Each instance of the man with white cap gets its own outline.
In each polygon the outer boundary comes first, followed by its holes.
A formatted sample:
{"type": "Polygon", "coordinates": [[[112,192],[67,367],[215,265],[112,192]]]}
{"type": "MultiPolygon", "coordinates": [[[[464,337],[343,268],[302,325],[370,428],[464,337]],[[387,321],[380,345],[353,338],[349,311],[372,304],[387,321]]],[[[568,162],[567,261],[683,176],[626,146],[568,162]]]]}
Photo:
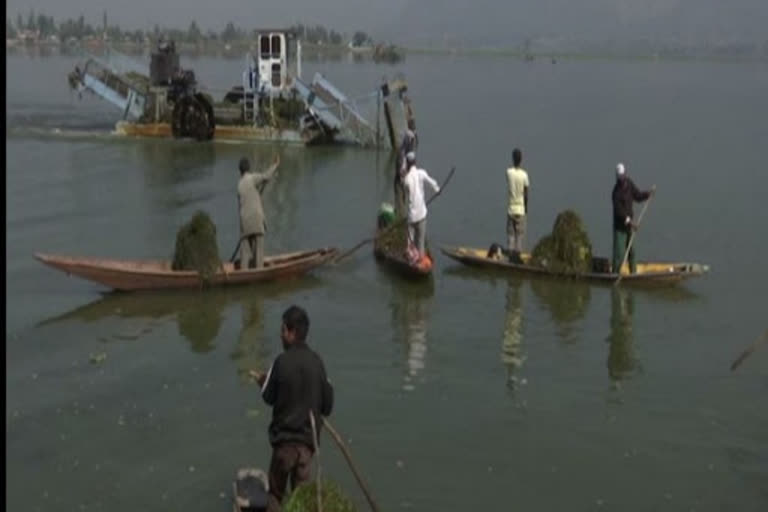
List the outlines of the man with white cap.
{"type": "Polygon", "coordinates": [[[425,200],[424,185],[425,181],[437,194],[440,189],[438,183],[423,169],[417,167],[415,154],[412,150],[406,154],[407,171],[403,179],[403,184],[407,201],[407,214],[409,238],[418,250],[420,260],[425,254],[426,226],[427,209],[425,200]]]}
{"type": "MultiPolygon", "coordinates": [[[[633,222],[633,202],[645,202],[652,196],[655,190],[655,184],[649,191],[640,191],[628,176],[624,164],[620,163],[616,167],[616,182],[612,191],[613,213],[613,261],[612,269],[613,273],[619,273],[629,241],[631,232],[637,227],[633,222]]],[[[633,246],[629,252],[628,259],[631,273],[636,273],[636,265],[633,242],[633,246]]]]}

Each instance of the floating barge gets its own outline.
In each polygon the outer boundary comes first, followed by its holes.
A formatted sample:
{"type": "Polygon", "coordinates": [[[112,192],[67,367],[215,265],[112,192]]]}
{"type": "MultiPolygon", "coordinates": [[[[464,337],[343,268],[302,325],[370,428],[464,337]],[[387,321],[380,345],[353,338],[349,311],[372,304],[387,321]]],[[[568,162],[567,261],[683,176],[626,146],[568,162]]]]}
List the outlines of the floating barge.
{"type": "Polygon", "coordinates": [[[68,75],[70,86],[79,92],[88,91],[111,103],[122,112],[122,119],[116,123],[115,133],[125,136],[195,139],[199,141],[212,140],[264,141],[306,144],[350,144],[363,147],[395,149],[413,115],[405,79],[385,80],[374,91],[357,98],[349,98],[320,73],[316,73],[311,82],[304,82],[301,73],[301,43],[294,32],[287,30],[260,30],[257,35],[258,47],[256,56],[247,53],[240,85],[234,86],[218,101],[196,81],[194,71],[181,69],[174,42],[161,40],[152,54],[148,72],[142,64],[110,50],[103,59],[90,55],[68,75]]]}

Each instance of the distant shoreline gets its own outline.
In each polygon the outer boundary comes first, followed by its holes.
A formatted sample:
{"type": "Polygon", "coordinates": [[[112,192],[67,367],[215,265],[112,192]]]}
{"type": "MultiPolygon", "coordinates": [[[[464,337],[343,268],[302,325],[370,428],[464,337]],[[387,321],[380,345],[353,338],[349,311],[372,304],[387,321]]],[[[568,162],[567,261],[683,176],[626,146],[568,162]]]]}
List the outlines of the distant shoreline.
{"type": "MultiPolygon", "coordinates": [[[[555,51],[551,52],[534,52],[526,53],[517,49],[505,48],[426,48],[397,46],[397,50],[405,56],[410,55],[456,56],[465,57],[501,57],[532,61],[547,61],[555,63],[559,61],[610,60],[635,61],[692,61],[733,63],[746,62],[766,62],[768,56],[739,56],[658,54],[621,54],[555,51]]],[[[149,56],[152,50],[151,44],[128,43],[124,42],[110,43],[97,40],[77,45],[71,45],[57,42],[11,43],[7,41],[6,54],[34,52],[43,55],[57,53],[67,55],[76,55],[84,52],[98,54],[109,48],[128,55],[139,56],[149,56]]],[[[203,56],[231,58],[239,58],[248,52],[255,53],[257,49],[255,41],[238,41],[226,44],[219,42],[207,42],[199,44],[177,43],[176,48],[180,55],[196,57],[203,56]]],[[[318,44],[302,43],[302,56],[310,58],[319,57],[329,57],[342,58],[346,56],[354,58],[370,59],[373,48],[352,49],[345,45],[318,44]]]]}

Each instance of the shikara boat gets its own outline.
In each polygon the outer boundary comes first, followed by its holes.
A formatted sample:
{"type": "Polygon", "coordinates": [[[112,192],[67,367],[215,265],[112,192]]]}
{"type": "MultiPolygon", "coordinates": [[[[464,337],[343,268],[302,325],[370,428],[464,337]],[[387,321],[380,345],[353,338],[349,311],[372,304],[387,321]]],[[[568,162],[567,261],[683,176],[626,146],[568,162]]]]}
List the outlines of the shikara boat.
{"type": "Polygon", "coordinates": [[[432,273],[434,259],[428,250],[426,257],[419,261],[414,263],[410,262],[403,254],[396,254],[387,250],[379,244],[374,243],[374,255],[378,261],[404,277],[420,279],[428,278],[432,273]]]}
{"type": "MultiPolygon", "coordinates": [[[[93,281],[111,288],[124,291],[194,288],[201,288],[204,284],[197,271],[181,270],[172,270],[170,260],[123,260],[73,257],[36,253],[35,257],[45,264],[69,274],[93,281]]],[[[216,286],[239,285],[294,277],[305,273],[332,260],[337,255],[337,248],[322,248],[308,251],[295,252],[265,257],[263,269],[236,269],[232,263],[223,263],[221,268],[204,286],[216,286]]]]}
{"type": "MultiPolygon", "coordinates": [[[[607,258],[593,258],[592,267],[594,271],[580,274],[564,274],[528,264],[531,255],[526,253],[521,255],[521,263],[513,263],[504,258],[500,259],[489,257],[487,249],[460,247],[440,247],[443,254],[466,265],[491,269],[521,275],[547,275],[555,277],[574,279],[581,279],[595,282],[612,283],[618,279],[619,274],[607,271],[610,266],[607,258]]],[[[709,271],[708,265],[695,263],[653,262],[638,262],[636,274],[630,274],[628,263],[621,268],[621,282],[628,284],[643,284],[664,285],[675,284],[689,278],[701,276],[709,271]]]]}

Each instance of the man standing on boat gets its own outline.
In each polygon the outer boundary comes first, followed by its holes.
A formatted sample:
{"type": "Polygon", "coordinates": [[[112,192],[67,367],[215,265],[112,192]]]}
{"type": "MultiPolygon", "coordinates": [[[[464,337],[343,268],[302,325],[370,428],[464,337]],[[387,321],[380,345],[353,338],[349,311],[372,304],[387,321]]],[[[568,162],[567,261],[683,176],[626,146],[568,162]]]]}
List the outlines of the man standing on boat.
{"type": "MultiPolygon", "coordinates": [[[[612,192],[613,214],[613,248],[612,271],[618,274],[631,236],[631,232],[637,228],[633,221],[633,202],[644,202],[652,196],[655,190],[655,184],[649,191],[640,191],[628,176],[624,164],[620,163],[616,167],[616,181],[612,192]]],[[[634,243],[629,252],[628,259],[631,273],[636,273],[636,265],[634,243]]]]}
{"type": "Polygon", "coordinates": [[[281,338],[284,350],[275,360],[266,375],[257,374],[257,380],[262,386],[261,391],[264,401],[273,408],[272,420],[268,429],[270,443],[273,449],[269,472],[269,498],[267,512],[279,512],[290,479],[292,490],[311,478],[311,462],[316,448],[310,412],[314,416],[315,427],[318,437],[322,421],[321,417],[331,415],[334,399],[334,390],[327,378],[323,362],[319,355],[308,347],[306,340],[309,327],[309,317],[303,308],[292,305],[282,315],[281,338]]]}
{"type": "Polygon", "coordinates": [[[519,148],[514,148],[512,155],[513,165],[506,170],[508,190],[507,232],[509,253],[513,255],[522,253],[524,246],[524,239],[526,231],[526,220],[528,205],[529,178],[527,172],[521,167],[522,153],[519,148]]]}
{"type": "Polygon", "coordinates": [[[403,216],[405,208],[405,193],[403,189],[403,179],[408,169],[406,155],[411,152],[415,152],[418,146],[418,137],[415,130],[415,122],[412,118],[408,120],[406,129],[401,142],[397,157],[394,181],[395,211],[397,216],[403,216]]]}
{"type": "Polygon", "coordinates": [[[267,226],[262,204],[261,194],[268,181],[272,179],[280,162],[279,154],[271,166],[263,173],[250,173],[250,161],[244,157],[239,161],[240,179],[237,186],[239,207],[240,225],[240,268],[262,268],[264,258],[264,237],[267,226]]]}
{"type": "Polygon", "coordinates": [[[409,241],[413,243],[418,251],[419,260],[425,256],[427,208],[425,200],[424,183],[428,183],[435,193],[439,193],[440,188],[437,182],[423,169],[417,167],[415,152],[408,152],[406,156],[407,171],[403,179],[403,184],[407,200],[407,213],[409,241]]]}

